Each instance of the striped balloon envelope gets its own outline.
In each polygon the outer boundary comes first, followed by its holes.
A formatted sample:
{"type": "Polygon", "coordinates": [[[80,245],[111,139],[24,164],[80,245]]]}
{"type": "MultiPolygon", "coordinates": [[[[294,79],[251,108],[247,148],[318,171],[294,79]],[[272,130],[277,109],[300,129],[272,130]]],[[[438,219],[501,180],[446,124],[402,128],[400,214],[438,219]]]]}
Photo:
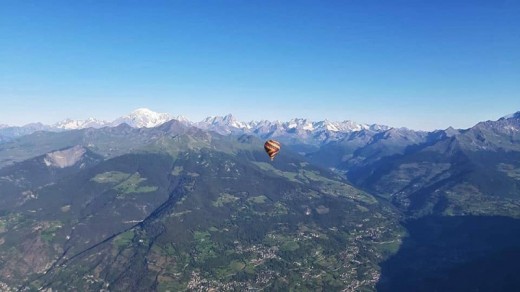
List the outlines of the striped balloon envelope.
{"type": "Polygon", "coordinates": [[[269,140],[265,142],[264,147],[264,148],[266,152],[269,156],[271,160],[274,160],[274,158],[279,152],[281,147],[279,142],[278,142],[274,140],[269,140]]]}

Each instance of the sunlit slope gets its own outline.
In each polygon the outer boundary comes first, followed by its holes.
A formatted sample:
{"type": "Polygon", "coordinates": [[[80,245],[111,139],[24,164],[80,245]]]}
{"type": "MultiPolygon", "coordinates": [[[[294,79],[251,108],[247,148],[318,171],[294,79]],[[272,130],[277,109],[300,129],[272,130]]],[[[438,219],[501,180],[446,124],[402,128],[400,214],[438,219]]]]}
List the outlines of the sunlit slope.
{"type": "Polygon", "coordinates": [[[458,131],[451,129],[430,133],[424,140],[416,139],[414,135],[401,135],[382,140],[371,140],[372,148],[365,146],[351,150],[351,144],[332,143],[316,153],[317,157],[330,155],[337,159],[322,157],[317,161],[315,157],[311,157],[311,161],[329,163],[324,166],[337,168],[345,172],[350,180],[357,186],[389,199],[397,206],[415,217],[430,214],[459,215],[469,214],[478,215],[491,215],[520,216],[520,118],[513,117],[496,121],[482,122],[467,130],[458,131]],[[340,156],[347,160],[341,162],[340,156]],[[400,151],[388,151],[396,148],[400,151]]]}
{"type": "MultiPolygon", "coordinates": [[[[118,154],[107,155],[106,147],[84,147],[93,153],[106,158],[48,184],[31,188],[33,196],[2,213],[0,240],[0,282],[12,288],[28,287],[96,291],[103,288],[113,290],[177,290],[206,288],[225,289],[263,288],[304,290],[373,289],[379,277],[378,263],[398,248],[400,234],[396,215],[389,206],[380,202],[370,195],[353,187],[329,171],[312,166],[300,156],[289,151],[283,152],[271,163],[261,147],[262,141],[250,136],[227,137],[173,125],[161,127],[119,137],[128,143],[118,146],[118,154]]],[[[88,143],[104,145],[93,138],[88,143]]],[[[11,166],[23,168],[23,162],[11,166]]]]}

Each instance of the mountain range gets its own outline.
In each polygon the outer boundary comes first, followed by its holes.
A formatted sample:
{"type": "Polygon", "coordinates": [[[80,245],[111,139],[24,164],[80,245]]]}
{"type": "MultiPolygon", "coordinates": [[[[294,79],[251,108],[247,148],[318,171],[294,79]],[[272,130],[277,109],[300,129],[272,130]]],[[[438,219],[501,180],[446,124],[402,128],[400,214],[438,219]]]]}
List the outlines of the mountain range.
{"type": "Polygon", "coordinates": [[[201,123],[141,109],[110,123],[94,120],[62,122],[52,126],[37,124],[18,128],[18,137],[12,127],[1,127],[0,133],[12,133],[0,143],[0,291],[124,291],[194,291],[270,290],[277,291],[473,291],[477,290],[514,291],[520,289],[519,265],[520,261],[520,112],[492,121],[482,122],[468,129],[448,129],[429,132],[350,122],[310,121],[298,118],[287,122],[239,122],[232,116],[206,118],[201,123]],[[273,137],[282,142],[281,153],[271,163],[263,150],[263,141],[273,137]]]}
{"type": "Polygon", "coordinates": [[[337,122],[324,121],[314,122],[304,119],[293,119],[287,122],[269,121],[266,120],[262,121],[240,122],[233,115],[209,117],[199,122],[192,122],[182,116],[175,116],[165,113],[158,113],[145,108],[139,108],[127,115],[117,118],[112,122],[91,118],[84,120],[77,120],[67,119],[51,125],[35,124],[29,124],[21,127],[4,125],[0,126],[0,141],[5,141],[41,130],[58,132],[59,131],[92,128],[113,127],[124,124],[137,128],[149,128],[157,126],[171,120],[178,120],[185,124],[197,127],[206,130],[210,130],[222,134],[254,134],[263,138],[270,137],[278,137],[285,136],[289,139],[297,139],[310,142],[314,144],[318,144],[335,139],[346,133],[364,130],[368,130],[378,132],[390,129],[387,126],[359,124],[351,121],[337,122]]]}

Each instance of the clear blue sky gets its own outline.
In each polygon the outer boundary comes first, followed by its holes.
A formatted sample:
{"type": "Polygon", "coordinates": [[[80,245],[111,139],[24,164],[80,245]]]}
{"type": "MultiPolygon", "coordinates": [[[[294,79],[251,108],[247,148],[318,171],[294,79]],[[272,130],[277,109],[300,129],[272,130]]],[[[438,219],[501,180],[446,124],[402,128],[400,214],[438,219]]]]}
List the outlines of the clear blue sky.
{"type": "Polygon", "coordinates": [[[67,117],[82,119],[90,116],[111,119],[141,107],[199,120],[206,116],[232,113],[241,120],[274,119],[284,120],[297,117],[377,123],[421,129],[445,128],[451,125],[460,128],[469,127],[481,120],[493,119],[520,110],[520,0],[469,1],[373,1],[369,0],[315,1],[18,1],[0,1],[0,124],[22,124],[34,121],[53,123],[67,117]]]}

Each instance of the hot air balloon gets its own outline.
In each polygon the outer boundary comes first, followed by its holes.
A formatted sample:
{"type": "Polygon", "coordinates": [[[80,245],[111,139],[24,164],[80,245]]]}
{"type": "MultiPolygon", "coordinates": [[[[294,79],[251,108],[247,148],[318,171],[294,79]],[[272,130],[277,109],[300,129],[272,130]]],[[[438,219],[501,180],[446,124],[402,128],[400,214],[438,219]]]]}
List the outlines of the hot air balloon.
{"type": "Polygon", "coordinates": [[[266,152],[269,156],[271,160],[271,161],[275,159],[274,158],[279,152],[281,147],[279,142],[278,142],[274,140],[269,140],[265,142],[264,147],[264,148],[266,152]]]}

